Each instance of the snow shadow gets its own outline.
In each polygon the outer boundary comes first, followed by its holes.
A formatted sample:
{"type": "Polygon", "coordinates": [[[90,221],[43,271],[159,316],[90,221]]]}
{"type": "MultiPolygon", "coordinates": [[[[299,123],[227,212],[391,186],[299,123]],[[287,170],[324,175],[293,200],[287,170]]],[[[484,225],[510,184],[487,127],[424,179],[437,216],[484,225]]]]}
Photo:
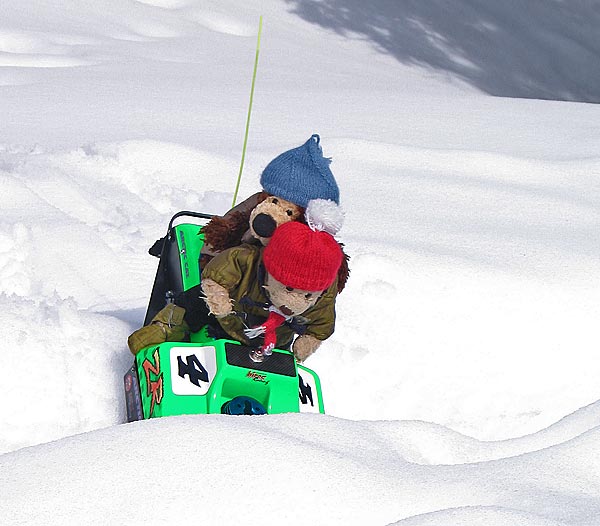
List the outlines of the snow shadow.
{"type": "Polygon", "coordinates": [[[117,310],[103,311],[100,312],[101,314],[113,317],[122,321],[129,325],[132,331],[140,328],[143,324],[146,313],[146,307],[142,308],[137,308],[117,310]]]}
{"type": "Polygon", "coordinates": [[[369,40],[380,52],[390,54],[401,62],[452,76],[489,94],[497,96],[600,103],[600,69],[596,66],[600,61],[600,10],[597,3],[586,0],[505,0],[498,2],[483,0],[372,0],[286,0],[293,12],[305,20],[349,37],[369,40]]]}

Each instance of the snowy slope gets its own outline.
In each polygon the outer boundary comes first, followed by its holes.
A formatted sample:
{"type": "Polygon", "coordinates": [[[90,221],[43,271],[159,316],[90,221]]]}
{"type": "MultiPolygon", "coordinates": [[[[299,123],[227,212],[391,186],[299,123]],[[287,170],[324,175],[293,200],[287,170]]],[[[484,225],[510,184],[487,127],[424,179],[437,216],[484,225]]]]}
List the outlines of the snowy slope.
{"type": "Polygon", "coordinates": [[[597,456],[600,361],[596,344],[600,299],[600,118],[598,70],[598,2],[462,2],[373,2],[367,12],[362,2],[165,0],[31,1],[4,0],[0,28],[0,208],[0,334],[4,340],[0,434],[0,518],[2,524],[64,524],[67,520],[89,524],[147,523],[276,524],[478,524],[567,525],[600,523],[597,456]],[[319,133],[340,187],[347,220],[339,235],[351,256],[352,279],[338,301],[337,331],[307,363],[322,376],[327,416],[277,415],[253,418],[191,416],[125,425],[121,379],[131,360],[124,340],[142,322],[157,263],[146,250],[164,231],[171,215],[184,208],[219,214],[230,207],[240,159],[258,19],[263,14],[264,26],[250,137],[240,197],[257,191],[260,171],[275,155],[319,133]],[[156,509],[130,505],[142,495],[165,503],[156,509]]]}
{"type": "Polygon", "coordinates": [[[529,525],[596,524],[600,513],[597,444],[600,436],[598,404],[570,417],[563,426],[579,428],[570,441],[559,424],[527,439],[485,444],[431,424],[405,421],[356,422],[325,416],[274,415],[269,417],[181,416],[116,426],[3,455],[0,460],[3,477],[0,515],[6,524],[122,524],[276,524],[375,524],[446,525],[450,524],[529,525]]]}

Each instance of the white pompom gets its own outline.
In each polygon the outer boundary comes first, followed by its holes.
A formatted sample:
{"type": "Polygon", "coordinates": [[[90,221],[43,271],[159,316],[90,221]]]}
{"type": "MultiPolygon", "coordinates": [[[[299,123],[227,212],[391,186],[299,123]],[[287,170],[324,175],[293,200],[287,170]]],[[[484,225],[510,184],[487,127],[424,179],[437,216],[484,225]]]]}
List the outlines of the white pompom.
{"type": "Polygon", "coordinates": [[[332,235],[336,235],[341,228],[344,220],[344,211],[334,201],[322,199],[314,199],[309,201],[308,205],[305,212],[305,218],[307,223],[311,229],[316,230],[324,231],[332,235]]]}

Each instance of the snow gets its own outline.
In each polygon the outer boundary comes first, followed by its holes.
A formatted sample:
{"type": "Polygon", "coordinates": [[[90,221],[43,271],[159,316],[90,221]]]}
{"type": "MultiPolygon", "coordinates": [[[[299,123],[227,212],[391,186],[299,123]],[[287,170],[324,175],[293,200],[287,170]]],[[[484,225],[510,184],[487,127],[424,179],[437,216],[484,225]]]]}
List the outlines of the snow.
{"type": "Polygon", "coordinates": [[[600,358],[596,345],[600,303],[600,145],[598,2],[433,2],[137,0],[3,0],[0,30],[0,333],[3,343],[0,418],[0,524],[309,524],[570,526],[600,524],[600,358]],[[337,332],[306,363],[321,376],[327,415],[180,416],[126,424],[122,379],[132,360],[125,338],[142,324],[157,262],[146,251],[182,208],[218,214],[230,208],[240,162],[259,15],[264,21],[252,119],[240,198],[258,191],[260,170],[276,155],[318,133],[340,187],[346,221],[338,236],[351,256],[351,278],[338,300],[337,332]]]}

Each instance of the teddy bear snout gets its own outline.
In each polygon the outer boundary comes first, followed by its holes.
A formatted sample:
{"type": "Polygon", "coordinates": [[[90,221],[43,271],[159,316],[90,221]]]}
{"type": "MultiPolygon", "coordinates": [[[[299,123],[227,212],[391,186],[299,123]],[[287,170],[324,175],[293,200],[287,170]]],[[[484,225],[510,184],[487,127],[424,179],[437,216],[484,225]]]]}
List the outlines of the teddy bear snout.
{"type": "Polygon", "coordinates": [[[263,213],[257,214],[252,223],[252,228],[257,235],[261,237],[267,238],[272,236],[277,226],[276,222],[270,215],[263,213]]]}

